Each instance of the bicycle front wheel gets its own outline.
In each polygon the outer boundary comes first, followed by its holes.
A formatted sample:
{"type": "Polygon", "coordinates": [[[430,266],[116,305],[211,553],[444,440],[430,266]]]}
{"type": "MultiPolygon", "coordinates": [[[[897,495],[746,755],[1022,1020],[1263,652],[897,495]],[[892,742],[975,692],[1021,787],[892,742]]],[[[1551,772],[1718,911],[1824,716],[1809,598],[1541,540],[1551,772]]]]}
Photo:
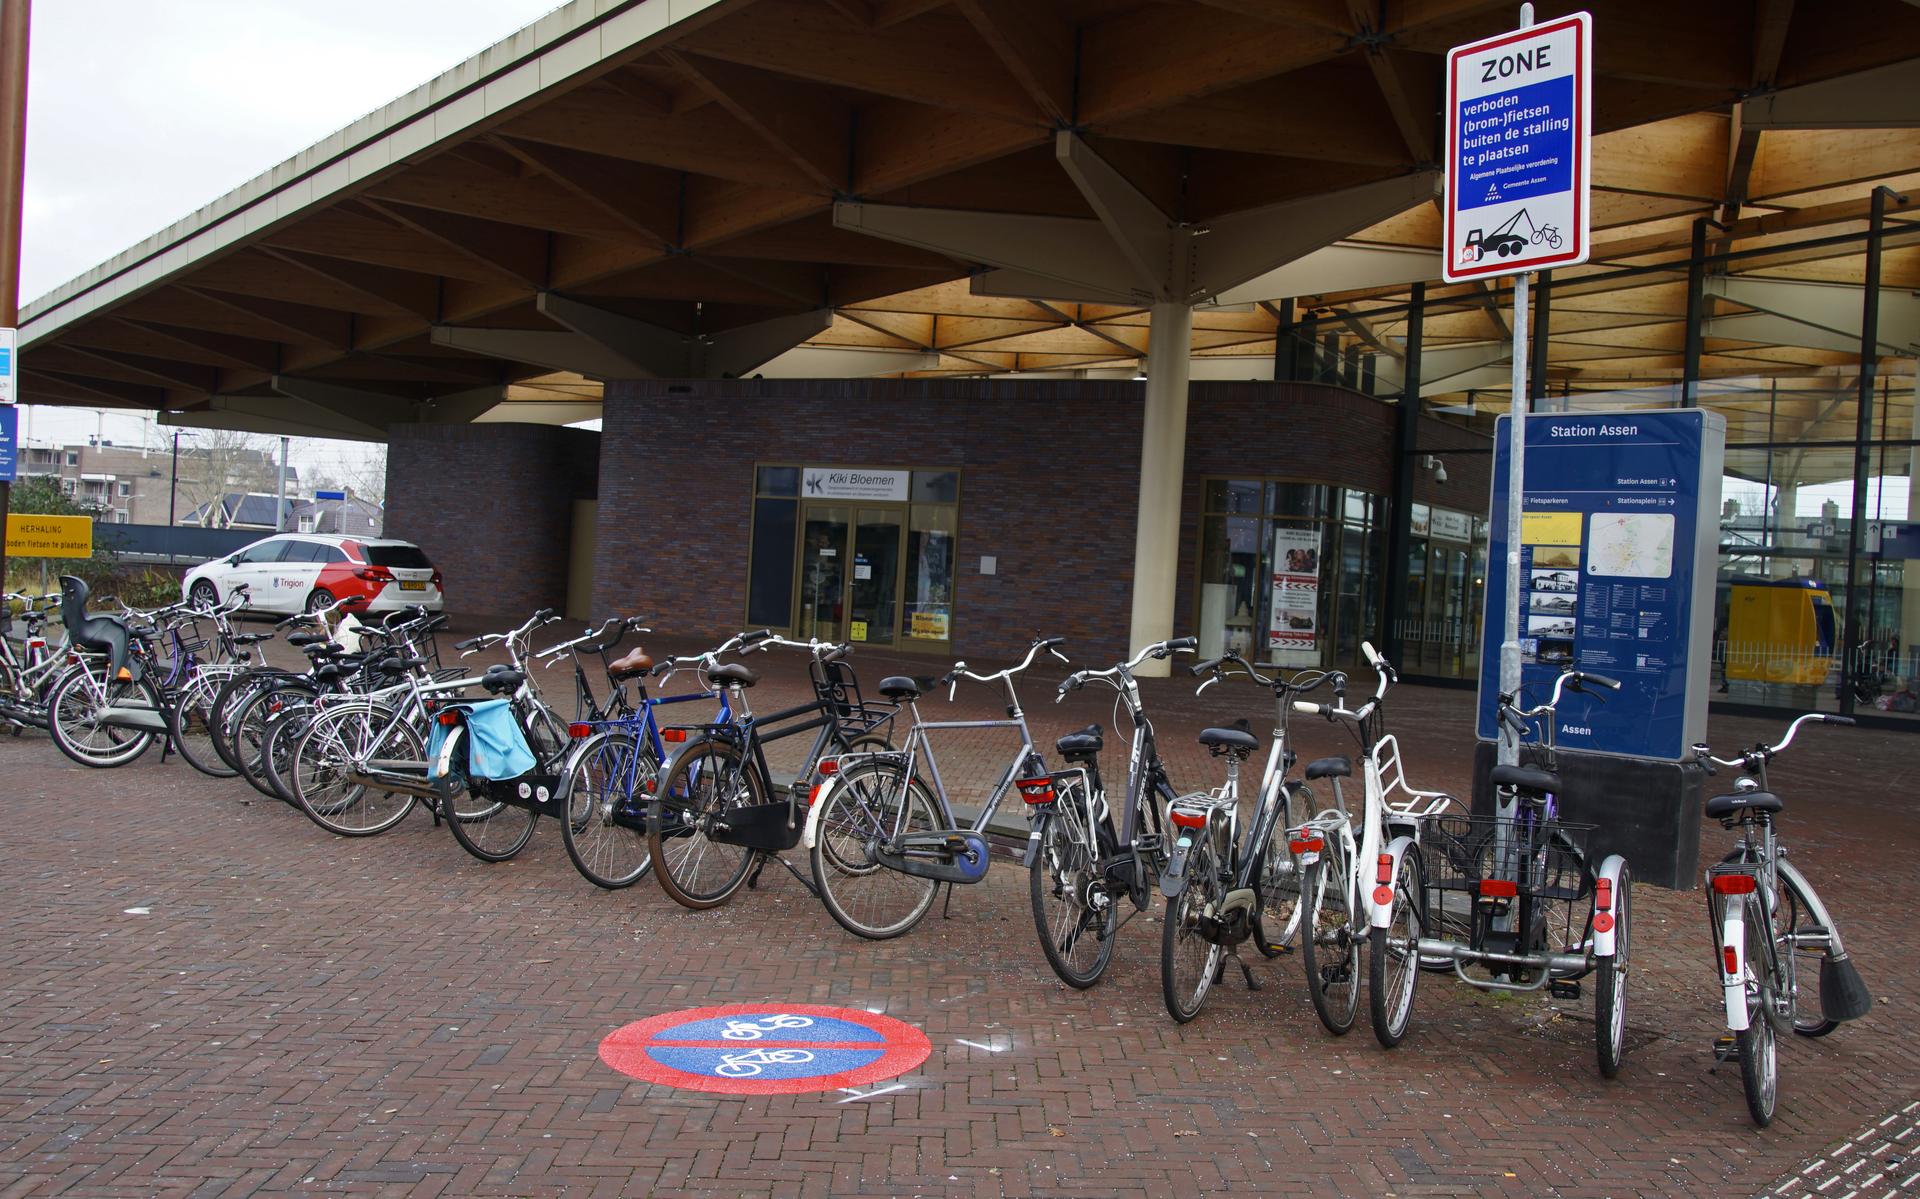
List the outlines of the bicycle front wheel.
{"type": "Polygon", "coordinates": [[[1353,930],[1349,899],[1349,869],[1344,852],[1334,840],[1328,837],[1321,858],[1308,869],[1303,888],[1309,904],[1301,932],[1302,963],[1311,1001],[1324,1026],[1334,1035],[1343,1035],[1351,1029],[1358,1011],[1360,974],[1360,938],[1353,930]]]}
{"type": "Polygon", "coordinates": [[[731,809],[765,804],[758,774],[743,766],[739,751],[721,742],[702,742],[676,755],[660,784],[648,816],[648,845],[657,876],[668,896],[685,907],[704,910],[726,902],[746,880],[756,853],[750,848],[713,839],[712,834],[731,809]]]}
{"type": "Polygon", "coordinates": [[[1288,830],[1295,827],[1312,813],[1311,792],[1302,784],[1281,783],[1277,810],[1253,873],[1259,891],[1260,901],[1254,928],[1254,944],[1265,957],[1274,958],[1288,951],[1298,934],[1303,919],[1302,894],[1305,870],[1297,854],[1292,852],[1288,830]]]}
{"type": "Polygon", "coordinates": [[[191,767],[211,777],[228,778],[238,774],[218,754],[211,722],[214,703],[230,675],[221,672],[201,670],[180,690],[169,712],[169,733],[173,746],[191,767]]]}
{"type": "Polygon", "coordinates": [[[1630,871],[1623,865],[1613,892],[1611,917],[1613,921],[1615,953],[1610,957],[1598,959],[1596,965],[1596,1049],[1599,1067],[1604,1077],[1616,1077],[1623,1061],[1625,1048],[1625,1014],[1631,938],[1630,871]]]}
{"type": "Polygon", "coordinates": [[[150,709],[157,715],[164,711],[151,680],[144,677],[137,682],[102,678],[83,667],[67,674],[50,694],[48,704],[49,730],[59,751],[77,763],[94,768],[114,768],[138,759],[154,743],[154,731],[113,726],[101,722],[108,710],[116,706],[150,709]]]}
{"type": "Polygon", "coordinates": [[[1161,972],[1165,1007],[1178,1023],[1186,1023],[1198,1016],[1224,956],[1224,946],[1207,938],[1208,909],[1216,908],[1223,894],[1220,865],[1213,847],[1213,831],[1210,827],[1199,837],[1187,864],[1185,885],[1164,912],[1161,972]]]}
{"type": "Polygon", "coordinates": [[[1037,817],[1037,839],[1030,842],[1030,897],[1038,939],[1050,967],[1062,981],[1079,990],[1096,984],[1111,962],[1117,925],[1117,912],[1110,892],[1100,875],[1099,860],[1110,851],[1114,840],[1109,821],[1102,817],[1097,826],[1088,827],[1085,788],[1081,783],[1064,783],[1059,787],[1057,802],[1037,817]]]}
{"type": "Polygon", "coordinates": [[[844,770],[827,798],[810,855],[813,879],[828,913],[847,931],[871,940],[891,939],[912,930],[930,910],[939,886],[934,880],[906,874],[879,857],[882,847],[900,837],[933,831],[939,827],[935,806],[922,781],[908,776],[904,764],[867,761],[844,770]]]}
{"type": "Polygon", "coordinates": [[[628,887],[649,872],[652,861],[645,829],[645,806],[658,779],[659,763],[652,750],[627,734],[609,733],[580,746],[567,769],[568,809],[562,824],[563,844],[578,873],[595,885],[610,890],[628,887]]]}
{"type": "Polygon", "coordinates": [[[1388,926],[1370,930],[1369,992],[1371,1021],[1377,1039],[1384,1047],[1393,1048],[1403,1039],[1410,1022],[1419,975],[1418,941],[1424,930],[1423,912],[1425,899],[1423,865],[1418,848],[1410,845],[1402,856],[1392,884],[1392,902],[1388,926]]]}
{"type": "Polygon", "coordinates": [[[1838,1022],[1825,1018],[1822,992],[1823,964],[1830,951],[1827,929],[1814,923],[1813,913],[1817,909],[1798,880],[1780,871],[1774,911],[1774,938],[1784,978],[1783,1002],[1789,1007],[1793,1031],[1802,1037],[1823,1037],[1838,1027],[1838,1022]]]}

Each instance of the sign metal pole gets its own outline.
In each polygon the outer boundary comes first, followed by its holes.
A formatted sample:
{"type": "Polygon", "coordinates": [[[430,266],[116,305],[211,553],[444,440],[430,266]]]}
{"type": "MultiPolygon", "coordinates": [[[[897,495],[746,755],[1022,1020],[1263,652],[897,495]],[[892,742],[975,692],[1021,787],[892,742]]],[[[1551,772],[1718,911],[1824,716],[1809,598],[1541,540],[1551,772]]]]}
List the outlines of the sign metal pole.
{"type": "MultiPolygon", "coordinates": [[[[1520,562],[1523,530],[1525,424],[1528,411],[1528,322],[1529,274],[1524,271],[1515,276],[1513,296],[1511,398],[1510,405],[1506,583],[1503,639],[1500,654],[1500,692],[1516,696],[1521,686],[1520,606],[1516,599],[1522,594],[1520,562]]],[[[1499,764],[1518,765],[1521,740],[1515,730],[1501,724],[1497,752],[1499,764]]],[[[1530,28],[1534,23],[1534,4],[1521,4],[1518,28],[1530,28]]]]}
{"type": "MultiPolygon", "coordinates": [[[[24,165],[30,0],[0,0],[0,325],[12,330],[18,323],[18,286],[24,165]]],[[[18,399],[17,353],[9,351],[6,369],[10,374],[5,402],[12,403],[18,399]]],[[[11,480],[0,480],[0,530],[5,526],[11,498],[11,480]]],[[[4,583],[6,568],[4,537],[0,537],[0,584],[4,583]]]]}

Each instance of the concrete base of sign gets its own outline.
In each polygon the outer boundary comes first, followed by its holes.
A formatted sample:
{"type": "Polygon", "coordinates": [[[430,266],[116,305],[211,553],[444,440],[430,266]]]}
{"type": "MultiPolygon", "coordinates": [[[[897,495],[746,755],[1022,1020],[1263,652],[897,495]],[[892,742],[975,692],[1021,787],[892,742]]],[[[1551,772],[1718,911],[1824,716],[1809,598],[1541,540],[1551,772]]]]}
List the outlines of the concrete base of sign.
{"type": "MultiPolygon", "coordinates": [[[[1558,772],[1566,789],[1559,797],[1562,820],[1596,826],[1588,841],[1589,859],[1595,863],[1611,852],[1626,857],[1636,883],[1689,891],[1698,886],[1702,811],[1708,778],[1697,765],[1644,760],[1563,750],[1558,753],[1558,772]]],[[[1487,777],[1496,760],[1496,744],[1482,741],[1475,751],[1472,811],[1479,815],[1492,814],[1495,800],[1487,777]]],[[[1537,764],[1537,755],[1528,748],[1522,752],[1523,764],[1537,764]]]]}

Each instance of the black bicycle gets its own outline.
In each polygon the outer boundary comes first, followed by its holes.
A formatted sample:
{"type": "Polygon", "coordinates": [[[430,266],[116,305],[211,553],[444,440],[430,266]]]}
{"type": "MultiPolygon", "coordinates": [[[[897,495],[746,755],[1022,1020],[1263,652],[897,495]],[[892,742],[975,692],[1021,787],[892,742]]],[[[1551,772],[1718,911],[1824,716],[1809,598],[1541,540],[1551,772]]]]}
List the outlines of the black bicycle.
{"type": "Polygon", "coordinates": [[[717,663],[714,653],[668,667],[663,676],[684,666],[697,670],[702,691],[727,691],[734,718],[726,722],[662,729],[662,741],[683,743],[665,765],[648,815],[649,854],[664,891],[681,905],[699,910],[723,904],[744,884],[753,885],[768,860],[779,862],[812,891],[812,883],[778,855],[800,844],[819,761],[825,756],[893,749],[888,736],[898,705],[864,701],[854,674],[842,659],[851,647],[818,641],[791,641],[764,630],[743,639],[742,650],[785,646],[809,651],[812,701],[762,716],[751,713],[745,694],[760,677],[743,663],[717,663]],[[813,731],[814,742],[790,787],[775,785],[763,751],[766,743],[813,731]]]}

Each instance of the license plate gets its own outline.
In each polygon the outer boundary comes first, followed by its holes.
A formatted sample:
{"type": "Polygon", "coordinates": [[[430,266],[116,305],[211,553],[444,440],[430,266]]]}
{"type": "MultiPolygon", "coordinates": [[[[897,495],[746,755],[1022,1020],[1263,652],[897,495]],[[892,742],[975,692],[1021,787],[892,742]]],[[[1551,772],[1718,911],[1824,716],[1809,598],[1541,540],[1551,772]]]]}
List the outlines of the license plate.
{"type": "Polygon", "coordinates": [[[426,586],[425,582],[411,581],[402,581],[400,584],[400,589],[406,591],[417,591],[424,590],[426,586]]]}

